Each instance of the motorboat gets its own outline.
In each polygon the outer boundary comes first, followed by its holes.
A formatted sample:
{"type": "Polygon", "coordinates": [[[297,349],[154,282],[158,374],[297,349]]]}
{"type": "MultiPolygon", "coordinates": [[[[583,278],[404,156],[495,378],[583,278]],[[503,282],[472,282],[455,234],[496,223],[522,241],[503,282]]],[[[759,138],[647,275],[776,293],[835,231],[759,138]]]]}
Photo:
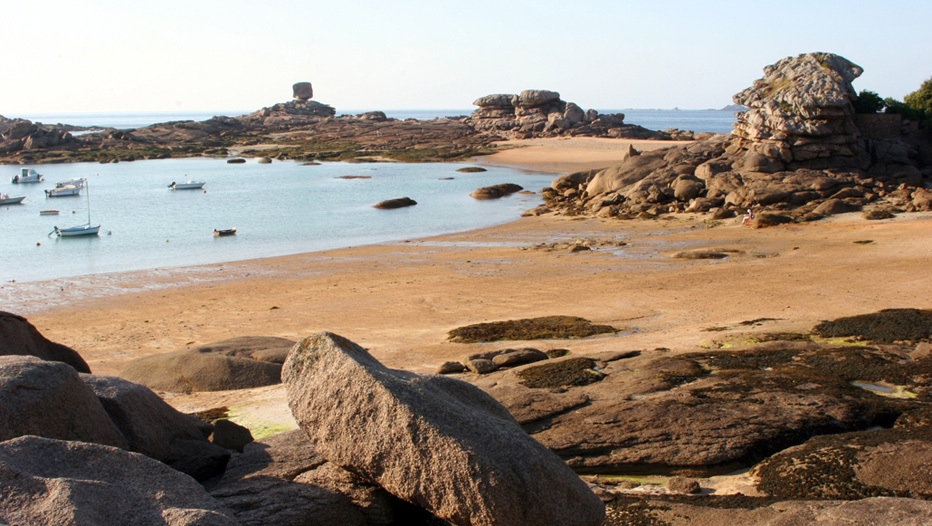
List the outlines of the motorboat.
{"type": "Polygon", "coordinates": [[[189,181],[183,183],[179,183],[173,182],[168,187],[173,190],[195,190],[200,189],[207,183],[198,181],[193,181],[189,180],[189,181]]]}
{"type": "Polygon", "coordinates": [[[74,186],[78,188],[82,188],[87,180],[84,178],[71,178],[71,179],[63,181],[56,182],[55,187],[59,188],[67,186],[74,186]]]}
{"type": "Polygon", "coordinates": [[[36,183],[41,182],[44,180],[42,175],[37,172],[33,169],[22,168],[21,174],[17,175],[12,178],[11,182],[15,184],[22,183],[36,183]]]}
{"type": "Polygon", "coordinates": [[[53,231],[48,234],[49,237],[55,234],[61,237],[92,236],[97,236],[101,225],[92,225],[91,220],[89,198],[89,186],[86,193],[87,205],[87,224],[65,228],[54,227],[53,231]]]}
{"type": "Polygon", "coordinates": [[[81,188],[77,186],[73,185],[66,185],[58,187],[50,189],[46,189],[45,193],[47,197],[56,197],[75,196],[80,195],[81,188]]]}
{"type": "Polygon", "coordinates": [[[6,205],[19,204],[24,200],[26,196],[20,196],[12,197],[6,194],[0,194],[0,205],[6,205]]]}
{"type": "Polygon", "coordinates": [[[236,235],[236,227],[226,229],[213,229],[214,236],[220,237],[227,236],[236,235]]]}
{"type": "Polygon", "coordinates": [[[58,215],[60,211],[56,210],[40,210],[39,214],[43,216],[54,215],[58,215]]]}

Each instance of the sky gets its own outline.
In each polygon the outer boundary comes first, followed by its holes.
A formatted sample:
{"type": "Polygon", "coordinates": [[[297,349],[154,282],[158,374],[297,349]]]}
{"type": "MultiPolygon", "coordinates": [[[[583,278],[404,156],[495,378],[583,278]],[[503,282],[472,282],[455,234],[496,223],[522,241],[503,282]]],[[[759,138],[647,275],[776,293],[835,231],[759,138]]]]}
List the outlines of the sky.
{"type": "Polygon", "coordinates": [[[821,0],[767,2],[651,0],[647,1],[453,0],[264,0],[162,0],[155,2],[96,0],[7,1],[1,10],[7,30],[0,48],[0,115],[15,117],[56,114],[138,112],[248,112],[292,99],[292,83],[305,81],[313,83],[315,100],[343,110],[470,109],[475,98],[494,93],[517,93],[526,89],[549,89],[586,109],[660,108],[703,109],[731,105],[731,97],[762,76],[762,68],[784,57],[820,50],[842,55],[866,70],[853,86],[900,100],[932,75],[932,2],[925,0],[873,2],[821,0]]]}

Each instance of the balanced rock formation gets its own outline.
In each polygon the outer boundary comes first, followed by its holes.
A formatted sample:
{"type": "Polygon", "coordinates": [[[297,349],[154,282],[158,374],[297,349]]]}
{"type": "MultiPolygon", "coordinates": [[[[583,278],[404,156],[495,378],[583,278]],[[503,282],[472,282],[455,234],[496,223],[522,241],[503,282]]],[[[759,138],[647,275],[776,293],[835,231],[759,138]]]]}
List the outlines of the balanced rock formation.
{"type": "Polygon", "coordinates": [[[171,526],[232,526],[239,523],[193,479],[143,455],[100,444],[58,440],[33,436],[24,436],[0,443],[0,524],[43,526],[74,525],[105,525],[155,524],[171,526]]]}
{"type": "Polygon", "coordinates": [[[481,97],[472,103],[478,107],[466,121],[479,131],[508,138],[520,138],[543,137],[566,135],[638,138],[668,138],[664,134],[633,125],[624,125],[624,114],[600,114],[594,110],[584,111],[574,103],[561,100],[558,92],[546,90],[526,90],[518,94],[494,94],[481,97]]]}
{"type": "Polygon", "coordinates": [[[293,98],[302,100],[306,101],[313,98],[313,90],[311,82],[298,82],[293,85],[293,98]]]}
{"type": "Polygon", "coordinates": [[[295,342],[283,338],[271,337],[237,337],[189,349],[138,358],[129,362],[119,376],[156,390],[179,393],[243,389],[280,383],[281,366],[295,342]]]}
{"type": "Polygon", "coordinates": [[[341,467],[372,480],[393,495],[423,507],[440,518],[458,525],[601,524],[605,507],[586,485],[554,454],[526,435],[503,407],[477,388],[452,378],[387,369],[358,345],[326,331],[307,338],[294,347],[282,371],[293,415],[320,455],[341,467]]]}
{"type": "Polygon", "coordinates": [[[0,311],[0,356],[7,355],[25,355],[34,356],[45,360],[62,362],[71,366],[79,372],[86,373],[91,372],[87,363],[76,351],[66,346],[52,342],[42,336],[34,326],[21,316],[6,312],[0,311]]]}

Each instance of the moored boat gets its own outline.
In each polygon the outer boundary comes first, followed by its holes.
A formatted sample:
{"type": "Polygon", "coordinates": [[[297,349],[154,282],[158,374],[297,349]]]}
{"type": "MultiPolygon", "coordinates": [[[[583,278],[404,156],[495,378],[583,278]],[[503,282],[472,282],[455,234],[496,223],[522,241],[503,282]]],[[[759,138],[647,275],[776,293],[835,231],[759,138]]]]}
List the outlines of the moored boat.
{"type": "Polygon", "coordinates": [[[86,182],[86,178],[71,178],[71,179],[63,181],[56,182],[55,187],[59,188],[67,186],[74,186],[80,189],[83,187],[85,182],[86,182]]]}
{"type": "Polygon", "coordinates": [[[170,189],[175,190],[193,190],[200,189],[207,183],[198,181],[190,181],[190,180],[184,183],[180,183],[172,182],[169,186],[170,189]]]}
{"type": "Polygon", "coordinates": [[[45,190],[46,197],[58,197],[73,196],[80,195],[80,187],[73,185],[66,185],[62,186],[49,189],[45,190]]]}
{"type": "Polygon", "coordinates": [[[6,194],[0,194],[0,205],[6,205],[19,204],[24,200],[26,196],[18,196],[12,197],[6,194]]]}
{"type": "Polygon", "coordinates": [[[41,182],[44,180],[42,175],[37,172],[33,169],[22,168],[21,174],[16,175],[12,178],[11,182],[15,184],[24,183],[36,183],[41,182]]]}
{"type": "Polygon", "coordinates": [[[60,211],[56,210],[42,210],[38,213],[41,215],[58,215],[60,211]]]}
{"type": "Polygon", "coordinates": [[[233,228],[225,229],[214,229],[214,236],[218,236],[218,237],[235,235],[236,233],[236,229],[234,226],[233,228]]]}
{"type": "Polygon", "coordinates": [[[50,231],[49,236],[56,234],[60,237],[93,236],[97,236],[101,225],[92,225],[91,220],[89,200],[89,187],[86,194],[87,204],[87,223],[84,225],[59,229],[56,225],[51,233],[50,231]]]}
{"type": "Polygon", "coordinates": [[[80,226],[63,228],[54,227],[53,233],[54,233],[61,237],[83,236],[90,235],[98,235],[100,225],[93,226],[91,225],[84,225],[80,226]]]}

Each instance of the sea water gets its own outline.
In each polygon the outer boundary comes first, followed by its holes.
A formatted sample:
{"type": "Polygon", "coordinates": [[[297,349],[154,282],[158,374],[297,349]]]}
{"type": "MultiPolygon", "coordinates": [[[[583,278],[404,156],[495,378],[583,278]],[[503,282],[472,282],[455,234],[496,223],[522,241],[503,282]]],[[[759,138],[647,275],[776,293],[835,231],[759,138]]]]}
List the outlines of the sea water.
{"type": "MultiPolygon", "coordinates": [[[[7,117],[17,117],[47,124],[67,124],[85,127],[109,127],[121,129],[132,129],[159,123],[175,121],[202,121],[217,116],[228,116],[233,117],[250,113],[249,111],[221,111],[219,112],[205,112],[169,113],[165,112],[143,113],[91,113],[7,115],[7,117]]],[[[734,112],[725,110],[611,109],[597,110],[601,113],[625,113],[624,123],[638,125],[648,129],[660,131],[673,128],[698,132],[729,133],[735,120],[734,112]]],[[[407,119],[426,120],[445,117],[466,116],[472,113],[472,109],[401,109],[384,111],[387,117],[402,120],[407,119]]],[[[338,115],[352,115],[375,110],[357,109],[337,110],[338,115]]]]}
{"type": "Polygon", "coordinates": [[[554,176],[493,166],[480,173],[456,173],[465,163],[424,164],[327,162],[316,166],[287,161],[259,164],[251,158],[246,164],[227,164],[224,159],[188,158],[97,164],[81,163],[34,166],[46,179],[40,184],[11,184],[10,179],[22,169],[18,166],[0,166],[0,193],[27,196],[23,204],[0,206],[0,223],[4,232],[0,250],[0,283],[46,280],[92,274],[205,264],[300,253],[394,241],[470,230],[509,222],[540,203],[539,189],[549,185],[554,176]],[[535,194],[515,194],[501,199],[480,201],[468,196],[476,188],[504,183],[517,183],[535,194]],[[58,181],[85,176],[89,183],[80,196],[49,198],[43,193],[58,181]],[[99,236],[61,238],[48,235],[56,226],[62,228],[86,224],[89,210],[92,225],[101,225],[99,236]],[[380,201],[409,196],[417,205],[392,211],[373,208],[380,201]],[[205,181],[203,190],[169,190],[168,184],[190,180],[205,181]],[[214,229],[237,228],[236,236],[214,237],[214,229]],[[59,215],[40,215],[40,210],[59,209],[59,215]]]}

